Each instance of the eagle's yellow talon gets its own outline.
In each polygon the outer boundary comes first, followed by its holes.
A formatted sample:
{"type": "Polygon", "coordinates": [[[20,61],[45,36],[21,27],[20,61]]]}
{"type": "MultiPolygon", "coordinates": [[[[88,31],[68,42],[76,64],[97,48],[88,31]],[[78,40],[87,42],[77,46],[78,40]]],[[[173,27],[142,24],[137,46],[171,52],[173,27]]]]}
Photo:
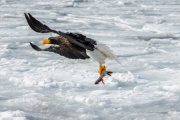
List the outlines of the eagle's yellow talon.
{"type": "Polygon", "coordinates": [[[103,65],[99,65],[99,68],[98,73],[101,75],[102,70],[105,70],[106,69],[105,65],[101,66],[103,65]]]}

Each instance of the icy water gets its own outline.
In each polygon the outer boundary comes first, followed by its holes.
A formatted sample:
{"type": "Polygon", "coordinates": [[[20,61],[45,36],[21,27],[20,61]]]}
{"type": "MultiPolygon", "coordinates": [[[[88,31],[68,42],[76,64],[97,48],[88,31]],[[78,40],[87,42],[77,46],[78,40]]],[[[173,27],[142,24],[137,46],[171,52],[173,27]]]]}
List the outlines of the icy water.
{"type": "Polygon", "coordinates": [[[180,0],[91,0],[75,0],[69,1],[61,0],[57,1],[49,0],[1,0],[0,3],[0,120],[70,120],[74,119],[107,120],[180,120],[180,23],[180,0]],[[98,63],[91,59],[87,60],[71,60],[50,52],[36,52],[30,47],[29,42],[32,42],[42,48],[48,47],[49,45],[41,46],[42,39],[58,35],[51,33],[42,34],[34,32],[28,25],[24,17],[24,13],[30,13],[36,18],[53,29],[75,32],[79,32],[109,46],[113,52],[117,55],[122,65],[117,64],[115,61],[106,60],[107,69],[114,72],[112,77],[104,77],[105,85],[101,84],[97,85],[93,84],[98,77],[98,63]]]}

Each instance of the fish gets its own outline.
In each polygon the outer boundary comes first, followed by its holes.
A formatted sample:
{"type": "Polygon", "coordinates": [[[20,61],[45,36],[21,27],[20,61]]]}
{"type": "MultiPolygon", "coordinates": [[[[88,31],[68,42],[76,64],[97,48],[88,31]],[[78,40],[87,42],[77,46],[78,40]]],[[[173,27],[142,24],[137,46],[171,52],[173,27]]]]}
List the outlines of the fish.
{"type": "Polygon", "coordinates": [[[104,77],[107,75],[112,76],[110,75],[114,72],[108,71],[107,72],[105,68],[104,71],[103,69],[100,76],[95,82],[95,84],[100,84],[98,83],[102,81],[103,84],[105,84],[103,80],[103,76],[104,77]]]}

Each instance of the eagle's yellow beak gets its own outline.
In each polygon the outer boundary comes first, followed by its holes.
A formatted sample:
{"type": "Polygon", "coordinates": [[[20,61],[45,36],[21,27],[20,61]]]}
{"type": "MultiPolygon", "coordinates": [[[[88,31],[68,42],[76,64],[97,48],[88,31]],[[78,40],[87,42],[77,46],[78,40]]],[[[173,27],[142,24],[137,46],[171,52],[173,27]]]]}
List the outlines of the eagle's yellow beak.
{"type": "Polygon", "coordinates": [[[42,45],[47,44],[51,43],[50,42],[50,40],[49,39],[45,39],[42,41],[42,45]]]}

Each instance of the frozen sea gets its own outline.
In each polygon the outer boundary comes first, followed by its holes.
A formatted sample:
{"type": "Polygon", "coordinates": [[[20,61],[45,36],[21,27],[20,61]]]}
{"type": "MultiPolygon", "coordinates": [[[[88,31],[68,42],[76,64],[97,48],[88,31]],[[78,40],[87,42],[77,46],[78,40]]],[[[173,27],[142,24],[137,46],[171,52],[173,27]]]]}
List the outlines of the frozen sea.
{"type": "Polygon", "coordinates": [[[0,0],[0,120],[90,120],[180,120],[180,0],[71,0],[14,0],[0,0]],[[94,82],[99,77],[98,72],[98,63],[91,59],[85,60],[71,60],[54,53],[48,52],[39,52],[35,51],[30,47],[29,42],[32,42],[42,48],[48,47],[49,45],[41,46],[42,39],[57,35],[53,33],[49,33],[43,34],[34,32],[28,25],[23,14],[29,12],[36,18],[53,29],[74,32],[79,32],[85,35],[109,46],[113,52],[117,55],[121,65],[117,64],[115,61],[107,60],[106,62],[107,70],[115,72],[111,77],[108,76],[104,78],[105,85],[101,84],[95,85],[94,82]]]}

